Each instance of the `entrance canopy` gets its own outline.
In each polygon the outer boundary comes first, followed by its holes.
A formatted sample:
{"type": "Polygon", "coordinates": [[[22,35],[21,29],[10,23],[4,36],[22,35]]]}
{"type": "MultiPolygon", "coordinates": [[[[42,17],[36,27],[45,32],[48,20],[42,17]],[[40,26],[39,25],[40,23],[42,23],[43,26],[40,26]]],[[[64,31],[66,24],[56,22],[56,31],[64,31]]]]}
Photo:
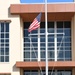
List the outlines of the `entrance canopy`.
{"type": "MultiPolygon", "coordinates": [[[[44,6],[45,8],[44,4],[11,4],[10,9],[10,13],[14,15],[20,15],[24,21],[31,21],[32,22],[35,17],[41,12],[42,12],[42,21],[46,20],[44,19],[45,15],[44,17],[45,13],[44,15],[45,11],[45,10],[44,6]]],[[[71,20],[71,19],[73,16],[75,12],[75,4],[73,3],[67,3],[69,4],[65,3],[61,3],[63,4],[48,4],[48,11],[47,9],[48,13],[48,21],[59,20],[59,21],[64,20],[71,20]]]]}
{"type": "MultiPolygon", "coordinates": [[[[54,67],[54,68],[61,69],[65,68],[65,69],[72,69],[72,68],[75,68],[75,62],[74,61],[66,61],[64,62],[64,61],[57,61],[57,62],[48,62],[48,66],[51,69],[54,67]]],[[[32,69],[33,67],[34,69],[39,69],[39,65],[40,65],[40,67],[44,69],[45,68],[45,62],[16,62],[16,67],[18,67],[18,68],[32,69]],[[40,64],[38,65],[38,64],[40,64]]]]}

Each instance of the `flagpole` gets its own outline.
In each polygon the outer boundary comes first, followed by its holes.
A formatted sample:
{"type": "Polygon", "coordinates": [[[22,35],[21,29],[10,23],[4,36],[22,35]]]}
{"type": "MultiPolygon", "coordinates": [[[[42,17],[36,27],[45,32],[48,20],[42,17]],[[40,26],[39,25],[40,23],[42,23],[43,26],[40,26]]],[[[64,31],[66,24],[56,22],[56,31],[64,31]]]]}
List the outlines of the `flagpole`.
{"type": "Polygon", "coordinates": [[[38,61],[40,61],[40,28],[38,28],[38,61]]]}
{"type": "Polygon", "coordinates": [[[47,31],[47,0],[45,0],[45,31],[46,43],[46,75],[48,75],[48,53],[47,42],[48,42],[47,39],[48,34],[47,31]]]}

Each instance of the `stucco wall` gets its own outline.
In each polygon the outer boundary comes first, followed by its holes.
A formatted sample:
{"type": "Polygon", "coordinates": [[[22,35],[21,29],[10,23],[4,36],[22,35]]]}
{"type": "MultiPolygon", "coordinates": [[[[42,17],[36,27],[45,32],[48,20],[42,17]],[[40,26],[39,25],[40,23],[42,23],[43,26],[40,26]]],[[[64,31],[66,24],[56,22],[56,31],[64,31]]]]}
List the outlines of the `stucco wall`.
{"type": "Polygon", "coordinates": [[[7,62],[2,63],[1,61],[0,64],[0,73],[11,73],[11,75],[20,75],[20,71],[17,67],[16,69],[15,63],[16,65],[16,61],[18,61],[22,60],[21,57],[21,53],[20,55],[21,50],[21,46],[20,39],[21,34],[20,33],[21,29],[20,25],[21,27],[20,22],[20,16],[18,15],[11,15],[9,9],[10,11],[10,4],[19,4],[20,2],[20,0],[0,0],[0,20],[11,20],[11,22],[9,26],[10,26],[10,31],[9,29],[10,33],[9,31],[10,35],[9,37],[10,39],[10,43],[9,41],[10,45],[10,49],[9,47],[10,54],[9,52],[10,56],[9,57],[9,62],[5,63],[7,62]]]}
{"type": "MultiPolygon", "coordinates": [[[[21,20],[19,15],[11,15],[9,9],[10,11],[10,4],[19,4],[20,2],[20,0],[0,0],[0,20],[11,20],[11,22],[9,26],[10,26],[10,49],[9,47],[10,54],[10,58],[8,63],[5,62],[3,63],[0,62],[0,73],[11,73],[11,75],[20,75],[20,69],[18,68],[16,68],[15,63],[16,65],[16,61],[22,61],[23,59],[23,42],[22,44],[23,38],[23,33],[22,35],[23,31],[23,25],[22,18],[21,20]]],[[[75,62],[75,53],[74,55],[75,51],[74,49],[75,49],[74,47],[75,43],[75,32],[74,34],[75,30],[75,24],[74,26],[75,22],[74,23],[75,19],[75,15],[72,20],[72,27],[73,25],[72,29],[73,27],[72,33],[73,31],[72,36],[73,34],[72,38],[73,38],[72,42],[73,46],[72,47],[72,52],[73,56],[72,54],[72,60],[74,60],[75,62]]]]}

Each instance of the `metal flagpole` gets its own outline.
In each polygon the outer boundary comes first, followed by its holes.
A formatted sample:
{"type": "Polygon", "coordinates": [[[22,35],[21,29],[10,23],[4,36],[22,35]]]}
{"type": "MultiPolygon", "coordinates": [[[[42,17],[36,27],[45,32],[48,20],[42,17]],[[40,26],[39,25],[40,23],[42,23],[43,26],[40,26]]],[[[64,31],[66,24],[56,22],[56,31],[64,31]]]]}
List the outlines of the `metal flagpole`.
{"type": "Polygon", "coordinates": [[[48,34],[47,31],[47,0],[45,0],[45,31],[46,43],[46,75],[48,75],[48,53],[47,42],[48,42],[47,39],[48,34]]]}
{"type": "Polygon", "coordinates": [[[40,61],[40,28],[38,28],[38,61],[40,61]]]}

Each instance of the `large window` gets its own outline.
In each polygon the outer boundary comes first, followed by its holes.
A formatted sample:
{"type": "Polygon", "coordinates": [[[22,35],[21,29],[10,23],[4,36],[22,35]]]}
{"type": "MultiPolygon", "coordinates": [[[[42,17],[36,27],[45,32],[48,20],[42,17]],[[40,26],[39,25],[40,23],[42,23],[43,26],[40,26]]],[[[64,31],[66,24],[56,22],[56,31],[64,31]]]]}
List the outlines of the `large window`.
{"type": "MultiPolygon", "coordinates": [[[[48,73],[48,75],[72,75],[72,74],[71,70],[52,70],[54,71],[49,70],[48,73]]],[[[46,75],[45,71],[39,72],[41,71],[35,70],[25,70],[24,73],[24,75],[46,75]]]]}
{"type": "Polygon", "coordinates": [[[48,23],[48,33],[52,33],[52,34],[48,35],[48,50],[49,52],[48,52],[49,54],[48,55],[49,56],[49,60],[55,60],[55,61],[67,61],[68,60],[68,61],[71,60],[71,23],[67,21],[64,22],[50,22],[48,23]],[[53,34],[53,33],[55,33],[53,34]]]}
{"type": "Polygon", "coordinates": [[[9,23],[8,23],[4,22],[6,23],[0,23],[0,62],[9,62],[9,23]]]}
{"type": "MultiPolygon", "coordinates": [[[[47,31],[48,31],[48,35],[47,40],[48,38],[47,42],[48,40],[47,44],[48,42],[48,60],[51,61],[71,61],[71,23],[68,21],[60,22],[56,21],[58,22],[48,22],[48,26],[47,31]]],[[[38,29],[33,31],[30,33],[28,32],[28,28],[30,24],[29,22],[25,22],[24,25],[24,61],[45,61],[46,46],[44,45],[46,44],[45,39],[45,23],[43,22],[41,23],[40,28],[40,32],[38,29]]]]}

